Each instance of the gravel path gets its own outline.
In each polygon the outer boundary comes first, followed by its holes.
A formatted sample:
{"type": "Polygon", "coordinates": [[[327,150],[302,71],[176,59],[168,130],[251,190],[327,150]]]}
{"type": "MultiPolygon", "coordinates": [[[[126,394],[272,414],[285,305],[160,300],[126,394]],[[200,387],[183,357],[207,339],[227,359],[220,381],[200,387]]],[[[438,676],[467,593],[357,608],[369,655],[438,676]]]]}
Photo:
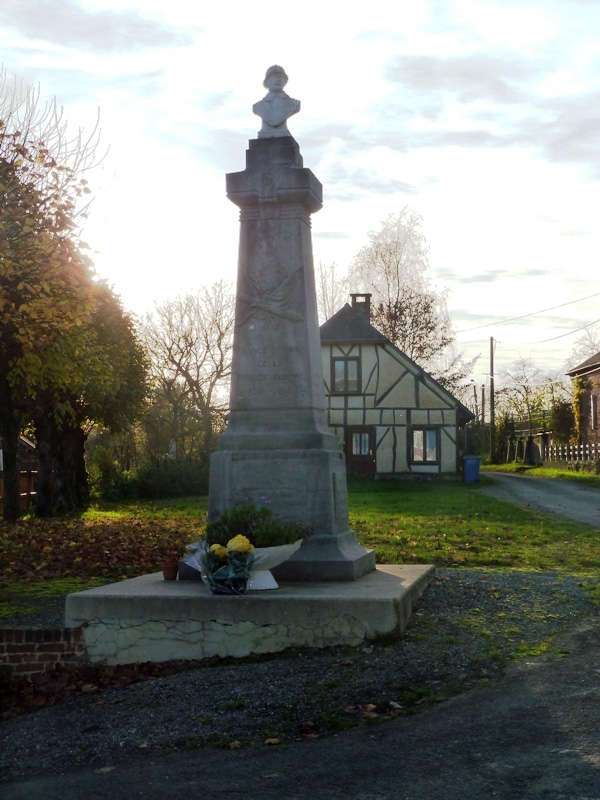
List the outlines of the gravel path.
{"type": "Polygon", "coordinates": [[[335,736],[289,745],[226,750],[214,748],[173,752],[163,756],[142,755],[128,764],[70,771],[65,775],[30,778],[0,787],[1,800],[116,800],[181,798],[265,800],[470,800],[597,800],[600,796],[600,691],[597,668],[600,661],[600,618],[573,627],[559,640],[560,654],[524,659],[506,669],[505,675],[484,688],[464,693],[423,713],[399,719],[389,724],[374,724],[335,736]]]}
{"type": "Polygon", "coordinates": [[[338,648],[321,651],[291,651],[275,657],[209,665],[116,690],[94,691],[71,701],[5,720],[0,726],[0,782],[39,775],[62,775],[80,767],[103,769],[132,762],[141,755],[191,750],[209,745],[228,748],[264,747],[267,740],[283,743],[330,736],[352,727],[367,726],[427,709],[457,693],[495,681],[509,661],[520,656],[553,651],[553,636],[599,613],[584,585],[599,585],[599,576],[584,579],[563,574],[440,569],[421,599],[404,639],[351,649],[338,648]]]}

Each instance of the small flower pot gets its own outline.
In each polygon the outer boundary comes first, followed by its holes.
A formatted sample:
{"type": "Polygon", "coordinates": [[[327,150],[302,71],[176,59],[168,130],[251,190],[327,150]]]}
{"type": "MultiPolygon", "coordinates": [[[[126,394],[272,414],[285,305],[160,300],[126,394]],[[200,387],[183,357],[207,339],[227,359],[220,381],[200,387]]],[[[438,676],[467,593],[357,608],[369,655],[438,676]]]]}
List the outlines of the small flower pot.
{"type": "Polygon", "coordinates": [[[171,561],[166,561],[161,564],[161,568],[163,573],[164,580],[176,580],[178,573],[178,562],[175,560],[169,560],[171,561]]]}

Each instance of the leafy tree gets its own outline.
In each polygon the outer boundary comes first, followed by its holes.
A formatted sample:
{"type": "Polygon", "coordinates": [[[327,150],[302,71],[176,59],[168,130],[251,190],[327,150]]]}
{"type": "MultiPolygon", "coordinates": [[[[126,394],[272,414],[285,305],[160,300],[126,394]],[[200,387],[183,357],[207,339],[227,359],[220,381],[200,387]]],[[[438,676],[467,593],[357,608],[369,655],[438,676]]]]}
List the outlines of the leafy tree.
{"type": "Polygon", "coordinates": [[[553,440],[557,443],[562,444],[566,444],[571,441],[576,429],[576,419],[574,411],[573,403],[568,400],[560,400],[551,408],[549,425],[552,432],[553,440]]]}
{"type": "Polygon", "coordinates": [[[461,355],[452,350],[455,336],[447,307],[446,292],[437,290],[431,285],[429,274],[428,247],[422,228],[423,221],[420,215],[406,207],[398,215],[391,214],[384,220],[380,231],[369,233],[369,243],[359,251],[349,270],[348,283],[354,292],[367,292],[372,294],[372,323],[386,336],[413,360],[426,369],[450,390],[456,389],[471,371],[475,361],[465,362],[461,355]]]}
{"type": "MultiPolygon", "coordinates": [[[[515,456],[516,440],[514,418],[506,412],[499,414],[496,418],[494,443],[495,447],[492,463],[503,463],[514,460],[515,456]]],[[[488,442],[489,446],[489,426],[486,426],[486,430],[488,442]]]]}
{"type": "Polygon", "coordinates": [[[40,109],[38,103],[39,95],[16,84],[11,91],[4,72],[0,71],[0,431],[4,453],[4,518],[15,519],[19,513],[19,478],[17,460],[18,438],[28,404],[51,379],[58,385],[64,380],[64,365],[56,338],[57,332],[75,329],[87,321],[95,303],[88,291],[89,271],[75,244],[77,219],[86,212],[82,201],[89,192],[86,181],[81,176],[94,154],[95,146],[93,139],[83,142],[80,134],[71,140],[66,136],[64,122],[54,103],[40,109]]]}
{"type": "Polygon", "coordinates": [[[36,436],[39,464],[36,498],[36,511],[41,517],[85,506],[89,499],[89,484],[85,461],[85,444],[91,424],[99,424],[116,433],[126,431],[141,413],[147,392],[147,361],[132,322],[110,290],[101,284],[91,287],[96,306],[88,323],[66,334],[62,333],[56,336],[69,375],[60,385],[48,381],[30,411],[36,436]]]}
{"type": "Polygon", "coordinates": [[[19,479],[16,455],[19,431],[24,423],[34,426],[40,465],[35,509],[43,515],[85,504],[89,492],[83,450],[89,425],[95,421],[115,430],[123,430],[141,407],[146,390],[145,377],[146,361],[132,324],[109,289],[94,281],[89,262],[78,247],[78,223],[87,212],[88,185],[82,174],[93,165],[97,141],[94,135],[85,141],[80,133],[70,139],[55,102],[39,108],[39,91],[8,88],[5,73],[0,73],[0,428],[5,455],[5,518],[14,519],[19,515],[19,479]]]}
{"type": "Polygon", "coordinates": [[[583,445],[586,441],[586,432],[589,423],[589,419],[586,407],[589,403],[590,392],[593,384],[589,377],[582,376],[574,377],[573,384],[573,410],[574,420],[573,441],[583,445]]]}

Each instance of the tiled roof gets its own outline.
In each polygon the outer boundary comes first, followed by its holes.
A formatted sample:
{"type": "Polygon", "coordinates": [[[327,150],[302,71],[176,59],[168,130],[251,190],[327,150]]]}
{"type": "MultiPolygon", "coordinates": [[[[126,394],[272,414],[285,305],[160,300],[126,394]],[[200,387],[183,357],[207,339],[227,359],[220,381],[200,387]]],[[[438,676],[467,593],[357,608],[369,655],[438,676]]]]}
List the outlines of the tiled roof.
{"type": "MultiPolygon", "coordinates": [[[[373,326],[369,322],[362,307],[353,307],[346,303],[343,307],[320,327],[321,344],[346,343],[358,343],[385,344],[402,353],[392,342],[373,326]]],[[[403,352],[403,357],[436,384],[441,391],[451,398],[456,403],[459,416],[461,422],[468,421],[474,419],[474,414],[437,381],[414,362],[403,352]]]]}
{"type": "Polygon", "coordinates": [[[385,336],[368,322],[362,309],[352,307],[347,303],[320,327],[321,343],[346,342],[353,342],[360,343],[364,342],[381,343],[389,341],[385,336]]]}
{"type": "Polygon", "coordinates": [[[600,368],[600,351],[579,365],[566,373],[570,376],[575,377],[582,374],[588,373],[600,368]]]}

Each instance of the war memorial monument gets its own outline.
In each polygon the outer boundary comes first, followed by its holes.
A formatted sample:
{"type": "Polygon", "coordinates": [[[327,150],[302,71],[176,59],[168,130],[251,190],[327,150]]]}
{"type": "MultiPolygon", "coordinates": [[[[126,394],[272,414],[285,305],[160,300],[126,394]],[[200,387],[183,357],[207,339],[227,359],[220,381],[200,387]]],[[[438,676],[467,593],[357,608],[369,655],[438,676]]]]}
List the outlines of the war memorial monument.
{"type": "Polygon", "coordinates": [[[159,572],[68,596],[66,606],[66,626],[83,626],[88,659],[116,664],[150,660],[197,659],[274,652],[293,646],[355,645],[367,639],[402,634],[413,607],[434,571],[429,565],[375,567],[375,554],[360,545],[349,525],[344,455],[327,422],[315,289],[310,216],[322,208],[322,185],[305,166],[297,143],[288,130],[287,120],[300,110],[300,102],[285,94],[287,78],[282,66],[269,67],[263,84],[268,92],[252,109],[263,122],[256,139],[249,140],[245,171],[227,174],[227,196],[240,210],[240,234],[229,421],[210,462],[209,515],[217,515],[239,500],[267,498],[274,512],[304,525],[310,532],[292,558],[273,570],[281,587],[272,591],[249,591],[239,597],[212,596],[200,580],[164,581],[159,572]]]}
{"type": "Polygon", "coordinates": [[[282,91],[288,79],[281,67],[271,66],[265,78],[266,97],[252,108],[264,122],[257,139],[250,141],[244,171],[227,175],[227,197],[240,208],[240,236],[229,423],[211,460],[209,504],[210,513],[219,513],[242,498],[268,498],[274,512],[306,525],[311,533],[295,556],[276,570],[279,578],[290,580],[354,580],[375,569],[375,555],[361,547],[349,527],[345,464],[337,439],[327,423],[315,288],[310,215],[322,207],[322,186],[311,171],[304,167],[299,147],[287,129],[287,118],[299,111],[300,103],[282,91]]]}

